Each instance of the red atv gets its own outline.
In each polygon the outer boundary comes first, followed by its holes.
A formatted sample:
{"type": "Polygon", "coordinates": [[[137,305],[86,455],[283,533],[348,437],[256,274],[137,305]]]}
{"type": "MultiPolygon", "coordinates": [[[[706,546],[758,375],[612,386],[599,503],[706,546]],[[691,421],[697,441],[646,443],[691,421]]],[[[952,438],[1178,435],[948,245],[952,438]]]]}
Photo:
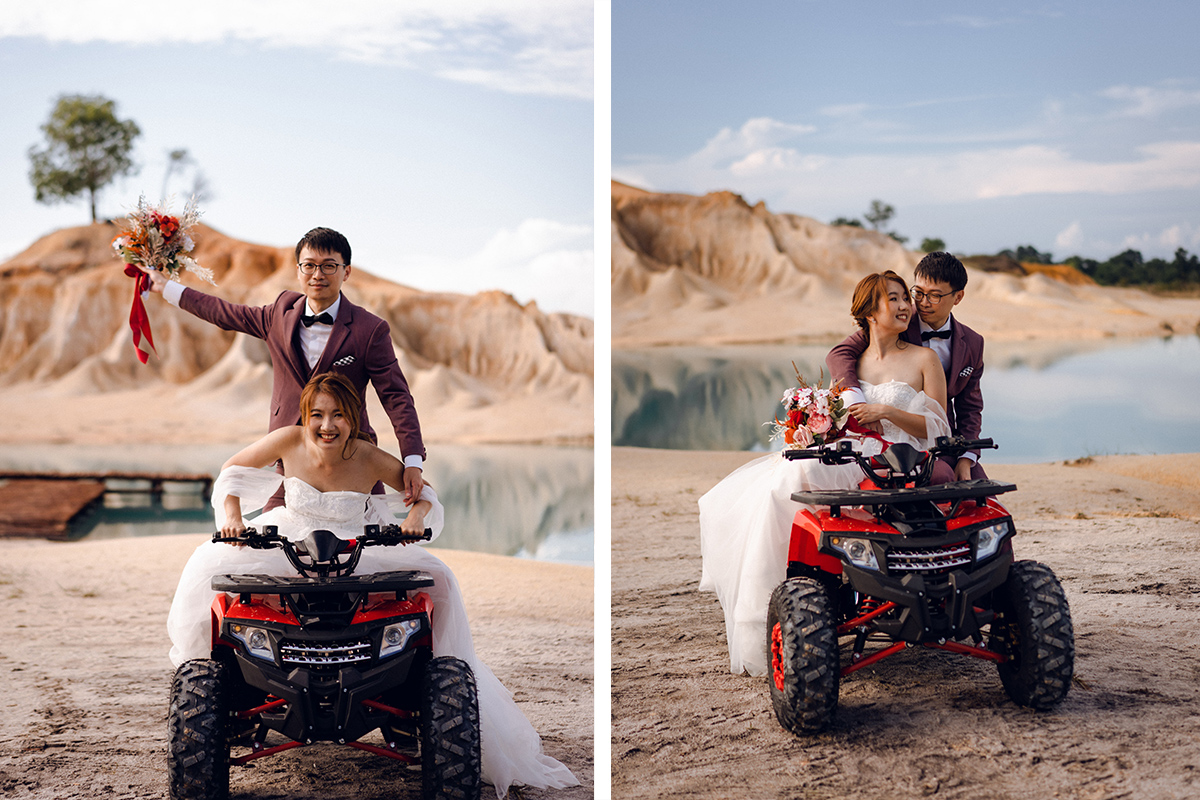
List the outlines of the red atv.
{"type": "Polygon", "coordinates": [[[212,658],[188,661],[175,672],[170,703],[168,764],[170,797],[176,800],[222,800],[228,795],[229,767],[316,742],[334,742],[421,766],[422,798],[479,798],[481,790],[479,715],[474,677],[468,663],[453,657],[432,657],[431,598],[422,590],[435,582],[427,572],[415,570],[353,575],[364,547],[398,545],[415,541],[396,526],[369,525],[361,537],[347,542],[324,530],[312,531],[304,541],[293,544],[268,525],[261,534],[251,528],[235,539],[213,538],[257,548],[281,548],[297,571],[297,576],[225,575],[213,578],[212,658]],[[376,729],[382,734],[383,746],[358,741],[376,729]]]}
{"type": "Polygon", "coordinates": [[[795,492],[791,499],[819,508],[795,513],[789,549],[787,579],[774,590],[768,611],[766,642],[771,666],[767,678],[775,714],[783,727],[796,734],[816,734],[828,725],[837,707],[840,678],[911,646],[936,648],[996,663],[1005,692],[1016,704],[1045,710],[1063,701],[1072,683],[1074,659],[1073,629],[1066,596],[1051,569],[1035,561],[1013,561],[1012,538],[1016,533],[1012,518],[994,496],[1017,489],[1013,484],[981,479],[930,486],[934,461],[941,454],[955,459],[968,450],[996,447],[991,441],[941,437],[928,453],[898,442],[876,457],[864,457],[843,440],[836,448],[784,451],[788,459],[818,459],[827,464],[858,463],[867,477],[857,490],[795,492]]]}

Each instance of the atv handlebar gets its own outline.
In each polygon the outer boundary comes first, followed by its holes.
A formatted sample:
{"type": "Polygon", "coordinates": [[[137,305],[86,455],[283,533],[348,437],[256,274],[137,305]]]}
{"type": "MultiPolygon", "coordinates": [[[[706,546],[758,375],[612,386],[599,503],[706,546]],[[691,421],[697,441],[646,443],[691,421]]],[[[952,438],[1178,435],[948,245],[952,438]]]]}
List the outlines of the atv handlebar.
{"type": "Polygon", "coordinates": [[[941,436],[936,439],[934,446],[924,453],[908,445],[894,445],[882,454],[870,457],[864,456],[853,448],[851,441],[843,439],[834,446],[825,446],[815,449],[784,450],[782,455],[789,460],[817,459],[828,465],[858,463],[865,475],[883,486],[901,485],[914,479],[920,484],[929,484],[935,459],[944,456],[954,459],[969,451],[983,449],[999,449],[992,439],[967,439],[961,436],[941,436]],[[882,469],[888,471],[888,476],[881,476],[876,471],[882,469]]]}
{"type": "Polygon", "coordinates": [[[223,537],[220,531],[215,532],[212,539],[214,543],[238,544],[257,549],[282,549],[289,562],[302,574],[312,577],[344,576],[352,573],[357,565],[364,547],[403,545],[432,539],[432,529],[427,528],[420,534],[411,534],[403,531],[399,525],[391,524],[381,526],[373,524],[364,526],[362,535],[354,539],[344,540],[327,530],[313,530],[301,541],[294,541],[279,535],[277,526],[267,524],[261,533],[254,528],[247,528],[237,537],[223,537]],[[339,557],[346,553],[350,554],[344,560],[339,557]]]}
{"type": "MultiPolygon", "coordinates": [[[[359,544],[363,546],[392,546],[432,540],[432,528],[427,528],[420,534],[404,533],[399,525],[391,524],[381,526],[372,524],[365,525],[363,534],[355,539],[341,540],[349,548],[359,544]]],[[[212,542],[219,543],[239,544],[256,549],[285,548],[286,544],[303,544],[279,535],[277,526],[267,525],[261,533],[251,526],[238,536],[225,538],[219,530],[213,534],[212,542]]]]}

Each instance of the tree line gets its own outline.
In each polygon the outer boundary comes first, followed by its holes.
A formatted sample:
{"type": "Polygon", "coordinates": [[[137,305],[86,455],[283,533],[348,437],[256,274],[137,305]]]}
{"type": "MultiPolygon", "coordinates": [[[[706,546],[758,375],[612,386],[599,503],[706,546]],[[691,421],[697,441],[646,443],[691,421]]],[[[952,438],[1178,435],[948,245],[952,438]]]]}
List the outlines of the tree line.
{"type": "MultiPolygon", "coordinates": [[[[1128,249],[1103,262],[1074,255],[1057,263],[1050,252],[1041,252],[1031,245],[1021,245],[1016,248],[1002,250],[996,255],[1009,257],[1019,262],[1049,265],[1059,263],[1071,265],[1102,286],[1146,287],[1167,291],[1192,291],[1200,289],[1200,257],[1179,247],[1171,260],[1160,258],[1145,259],[1140,250],[1128,249]]],[[[903,245],[908,238],[886,229],[886,225],[896,213],[894,207],[880,200],[873,200],[869,209],[863,216],[873,229],[885,233],[903,245]]],[[[925,253],[946,250],[945,242],[941,238],[927,237],[921,241],[920,250],[925,253]]],[[[862,221],[855,218],[838,217],[829,224],[864,228],[862,221]]]]}

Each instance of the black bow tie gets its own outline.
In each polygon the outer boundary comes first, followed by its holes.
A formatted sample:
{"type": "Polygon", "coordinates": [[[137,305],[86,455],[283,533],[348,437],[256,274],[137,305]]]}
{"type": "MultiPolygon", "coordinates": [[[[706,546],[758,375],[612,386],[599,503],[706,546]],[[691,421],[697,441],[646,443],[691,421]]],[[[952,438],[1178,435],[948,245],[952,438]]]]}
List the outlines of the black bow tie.
{"type": "Polygon", "coordinates": [[[921,333],[921,338],[923,342],[934,338],[947,339],[951,338],[951,330],[947,328],[947,329],[939,331],[927,331],[921,333]]]}
{"type": "Polygon", "coordinates": [[[332,325],[334,321],[331,315],[326,312],[324,312],[318,315],[303,315],[301,321],[306,328],[310,327],[315,323],[319,323],[327,325],[332,325]]]}

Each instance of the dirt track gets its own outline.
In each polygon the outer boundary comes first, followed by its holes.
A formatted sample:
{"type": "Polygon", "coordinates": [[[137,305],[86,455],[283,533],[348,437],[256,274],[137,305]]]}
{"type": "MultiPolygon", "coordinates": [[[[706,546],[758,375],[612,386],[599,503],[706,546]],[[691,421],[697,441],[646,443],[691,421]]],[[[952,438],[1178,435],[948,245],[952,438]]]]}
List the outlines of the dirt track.
{"type": "Polygon", "coordinates": [[[1077,467],[1050,465],[993,468],[992,476],[1026,487],[1007,498],[1018,523],[1017,555],[1050,564],[1067,589],[1077,635],[1076,682],[1065,702],[1053,713],[1035,713],[1008,702],[993,665],[937,652],[911,650],[852,675],[843,682],[840,708],[831,731],[808,740],[785,733],[774,720],[764,680],[729,674],[721,609],[714,595],[696,591],[700,569],[695,499],[748,455],[732,453],[675,453],[618,448],[613,450],[613,796],[623,798],[680,797],[817,798],[1148,798],[1168,800],[1200,797],[1200,635],[1195,624],[1200,608],[1200,540],[1195,487],[1163,490],[1125,462],[1077,467]]]}
{"type": "MultiPolygon", "coordinates": [[[[198,540],[190,535],[61,544],[32,541],[0,541],[0,595],[8,608],[0,623],[0,796],[30,800],[166,798],[166,716],[172,668],[167,658],[166,614],[180,569],[198,540]]],[[[440,550],[463,586],[477,651],[509,689],[542,737],[544,751],[567,764],[584,785],[563,791],[513,789],[512,797],[582,800],[593,796],[592,569],[440,550]],[[501,575],[505,592],[493,591],[501,575]]],[[[294,750],[232,770],[232,800],[299,798],[378,800],[420,797],[420,775],[403,764],[342,747],[326,745],[294,750]]],[[[485,784],[483,798],[495,795],[485,784]]]]}

